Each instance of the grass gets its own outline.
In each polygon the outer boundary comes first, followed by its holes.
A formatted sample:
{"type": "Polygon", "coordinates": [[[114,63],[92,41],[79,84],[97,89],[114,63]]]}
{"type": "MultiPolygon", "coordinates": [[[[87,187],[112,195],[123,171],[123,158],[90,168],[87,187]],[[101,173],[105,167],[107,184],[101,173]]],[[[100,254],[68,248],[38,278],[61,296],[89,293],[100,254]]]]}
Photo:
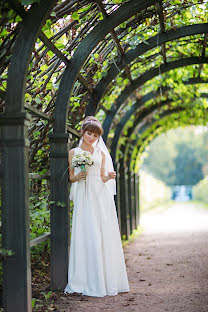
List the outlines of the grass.
{"type": "Polygon", "coordinates": [[[131,242],[143,232],[143,229],[139,224],[136,230],[135,228],[132,233],[129,237],[127,241],[124,237],[124,239],[122,239],[122,246],[124,247],[131,242]]]}

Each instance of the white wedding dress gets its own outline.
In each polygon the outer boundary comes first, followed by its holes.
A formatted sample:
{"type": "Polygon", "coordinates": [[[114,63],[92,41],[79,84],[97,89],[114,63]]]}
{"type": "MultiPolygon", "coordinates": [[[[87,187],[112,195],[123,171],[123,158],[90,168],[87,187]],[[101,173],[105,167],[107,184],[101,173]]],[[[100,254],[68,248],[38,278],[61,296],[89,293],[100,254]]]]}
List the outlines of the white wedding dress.
{"type": "MultiPolygon", "coordinates": [[[[72,227],[69,260],[68,283],[64,291],[66,293],[79,293],[89,296],[102,297],[107,295],[114,296],[121,292],[129,292],[129,287],[120,234],[114,200],[112,193],[109,188],[108,183],[102,182],[100,175],[100,170],[102,158],[101,150],[96,146],[92,155],[94,162],[92,166],[88,168],[88,175],[86,181],[82,180],[77,183],[73,183],[70,194],[70,198],[74,200],[74,206],[72,222],[72,227]]],[[[78,147],[74,149],[76,154],[84,151],[78,147]]],[[[75,175],[81,170],[75,167],[75,175]]]]}

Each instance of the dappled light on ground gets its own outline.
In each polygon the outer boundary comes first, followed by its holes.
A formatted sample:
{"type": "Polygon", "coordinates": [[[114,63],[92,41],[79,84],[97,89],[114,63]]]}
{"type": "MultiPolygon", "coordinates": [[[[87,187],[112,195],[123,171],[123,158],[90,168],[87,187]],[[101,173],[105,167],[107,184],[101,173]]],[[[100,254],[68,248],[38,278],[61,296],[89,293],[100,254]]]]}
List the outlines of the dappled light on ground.
{"type": "Polygon", "coordinates": [[[154,232],[166,232],[197,231],[208,231],[208,209],[198,208],[192,203],[172,203],[174,204],[161,214],[154,211],[142,215],[141,220],[141,225],[146,230],[154,232]]]}

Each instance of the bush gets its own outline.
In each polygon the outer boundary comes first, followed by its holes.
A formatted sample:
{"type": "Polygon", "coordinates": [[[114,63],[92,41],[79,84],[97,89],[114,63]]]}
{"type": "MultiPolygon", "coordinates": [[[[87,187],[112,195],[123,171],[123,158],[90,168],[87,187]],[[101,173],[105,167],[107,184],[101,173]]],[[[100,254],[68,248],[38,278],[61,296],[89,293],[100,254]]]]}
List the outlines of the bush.
{"type": "Polygon", "coordinates": [[[155,178],[148,173],[142,170],[140,170],[140,203],[141,209],[142,211],[146,211],[159,205],[160,204],[164,203],[171,199],[171,191],[169,187],[159,180],[155,178]]]}
{"type": "Polygon", "coordinates": [[[196,185],[193,188],[193,199],[196,200],[201,201],[207,203],[208,203],[208,192],[207,194],[208,186],[208,176],[207,176],[196,185]]]}

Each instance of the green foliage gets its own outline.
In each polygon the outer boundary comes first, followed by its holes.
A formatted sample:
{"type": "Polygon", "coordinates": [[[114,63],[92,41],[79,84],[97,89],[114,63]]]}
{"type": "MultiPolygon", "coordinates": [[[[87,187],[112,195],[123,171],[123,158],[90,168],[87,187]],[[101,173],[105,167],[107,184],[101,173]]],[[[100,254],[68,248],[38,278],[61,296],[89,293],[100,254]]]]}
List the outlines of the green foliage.
{"type": "Polygon", "coordinates": [[[0,262],[2,259],[6,259],[13,256],[15,253],[11,250],[0,248],[0,262]]]}
{"type": "Polygon", "coordinates": [[[199,201],[206,203],[208,203],[208,191],[207,193],[208,187],[208,176],[206,176],[206,177],[193,187],[193,199],[199,201]]]}
{"type": "Polygon", "coordinates": [[[50,223],[49,196],[49,192],[46,187],[46,180],[43,180],[41,190],[37,193],[32,194],[30,197],[30,216],[31,220],[30,225],[30,229],[31,233],[30,236],[32,238],[42,235],[46,232],[50,232],[50,223]]]}
{"type": "MultiPolygon", "coordinates": [[[[55,205],[58,207],[62,208],[66,207],[66,203],[60,201],[56,202],[50,200],[50,193],[47,184],[47,182],[44,178],[41,183],[32,181],[31,186],[31,192],[29,204],[30,212],[30,238],[33,239],[46,233],[50,232],[50,206],[55,205]]],[[[44,250],[48,249],[49,245],[49,240],[38,245],[33,247],[32,252],[33,254],[37,254],[44,250]]],[[[70,204],[70,226],[72,226],[73,206],[72,201],[70,204]]]]}
{"type": "Polygon", "coordinates": [[[24,6],[28,6],[34,3],[40,3],[40,0],[18,0],[18,2],[19,2],[24,6]]]}
{"type": "Polygon", "coordinates": [[[198,128],[190,127],[185,129],[179,129],[173,130],[161,135],[155,139],[145,151],[143,167],[150,172],[157,178],[170,185],[178,185],[182,184],[193,185],[203,178],[207,165],[208,155],[207,151],[208,147],[208,132],[203,128],[198,128]]]}
{"type": "Polygon", "coordinates": [[[169,187],[168,187],[161,181],[152,176],[143,170],[139,170],[140,182],[140,205],[142,212],[148,211],[149,210],[161,204],[165,203],[169,201],[171,197],[171,191],[169,187]]]}
{"type": "MultiPolygon", "coordinates": [[[[121,101],[118,113],[114,119],[109,137],[111,141],[117,125],[125,114],[136,101],[142,99],[146,94],[164,86],[171,89],[166,92],[161,92],[159,96],[145,103],[145,109],[157,104],[158,109],[149,119],[157,118],[157,123],[138,136],[138,145],[134,148],[131,144],[130,139],[135,140],[141,128],[139,126],[129,139],[128,130],[134,123],[140,112],[139,108],[126,124],[119,144],[128,144],[128,149],[133,152],[133,162],[140,161],[141,153],[154,138],[158,134],[181,125],[194,124],[202,124],[207,122],[207,99],[200,99],[200,93],[207,92],[207,84],[188,85],[184,84],[191,78],[198,77],[207,78],[208,72],[208,64],[193,65],[171,70],[167,73],[160,74],[161,65],[164,61],[161,51],[161,45],[144,53],[124,67],[121,66],[121,58],[125,63],[129,58],[122,58],[110,34],[109,34],[92,50],[81,69],[81,75],[92,89],[106,80],[112,65],[115,65],[118,71],[116,76],[110,82],[97,110],[97,115],[102,122],[108,110],[117,105],[118,100],[124,95],[125,89],[133,83],[126,74],[129,67],[133,81],[147,72],[156,68],[158,75],[143,84],[124,101],[121,101]],[[176,107],[183,107],[184,111],[161,120],[160,113],[176,107]],[[170,104],[160,107],[161,101],[170,100],[170,104]]],[[[190,181],[194,184],[204,174],[208,171],[206,166],[208,143],[207,135],[197,141],[189,137],[189,143],[179,141],[176,137],[172,145],[166,144],[167,140],[159,141],[154,147],[154,157],[149,155],[145,161],[159,179],[171,184],[185,182],[180,180],[182,170],[186,172],[186,181],[190,181]],[[196,171],[198,176],[190,170],[196,160],[196,171]],[[190,162],[183,162],[187,155],[190,162]]],[[[42,28],[42,32],[50,39],[57,49],[70,61],[83,39],[103,20],[103,16],[94,1],[70,1],[70,8],[57,11],[52,11],[42,28]]],[[[38,110],[53,118],[54,114],[54,106],[60,82],[66,67],[64,63],[37,38],[31,56],[26,84],[25,102],[38,110]]],[[[115,30],[120,44],[125,53],[134,50],[140,43],[149,46],[148,40],[154,36],[159,37],[161,29],[157,10],[152,6],[147,10],[139,12],[134,16],[120,24],[115,30]]],[[[9,5],[10,1],[2,1],[0,12],[2,24],[0,31],[0,60],[1,64],[0,75],[0,90],[5,93],[7,85],[7,74],[15,39],[19,32],[22,19],[9,5]]],[[[163,2],[164,8],[165,30],[172,30],[185,25],[207,22],[207,1],[172,0],[163,2]]],[[[49,144],[47,134],[53,131],[52,124],[33,116],[30,121],[29,131],[30,149],[30,172],[47,173],[49,168],[49,144]]],[[[30,235],[31,239],[50,231],[50,205],[55,205],[61,209],[67,205],[63,202],[50,202],[48,189],[44,180],[39,188],[30,194],[30,235]]],[[[183,37],[165,44],[167,63],[192,56],[201,56],[204,39],[204,34],[183,37]]],[[[77,129],[80,121],[83,117],[91,95],[78,79],[74,85],[68,105],[69,111],[66,124],[77,129]]],[[[149,207],[168,199],[169,190],[164,184],[152,178],[145,178],[141,173],[143,182],[147,179],[153,191],[147,197],[142,189],[141,198],[142,208],[149,207]]],[[[112,0],[103,2],[106,6],[109,15],[127,0],[112,0]]],[[[34,3],[40,4],[40,0],[17,0],[26,14],[30,9],[30,5],[34,3]]],[[[32,254],[39,254],[45,249],[48,253],[49,242],[44,242],[32,249],[32,254]]],[[[196,186],[196,193],[199,199],[206,196],[204,189],[207,182],[196,186]]],[[[41,310],[38,300],[33,299],[33,308],[37,311],[41,310]]],[[[44,299],[47,303],[51,297],[51,292],[43,294],[44,299]]],[[[11,256],[10,252],[3,250],[4,256],[11,256]]],[[[0,110],[4,105],[4,100],[0,100],[0,110]]],[[[56,5],[62,5],[64,1],[59,0],[56,5]]],[[[97,95],[93,90],[92,94],[95,99],[97,95]]],[[[206,48],[204,54],[208,56],[206,48]]],[[[72,212],[70,222],[72,224],[72,212]]]]}
{"type": "Polygon", "coordinates": [[[173,184],[184,185],[194,185],[198,183],[203,177],[202,166],[203,165],[197,158],[195,152],[195,148],[191,146],[189,146],[183,143],[180,143],[176,145],[177,156],[174,160],[175,168],[174,177],[175,175],[175,180],[173,184]]]}

